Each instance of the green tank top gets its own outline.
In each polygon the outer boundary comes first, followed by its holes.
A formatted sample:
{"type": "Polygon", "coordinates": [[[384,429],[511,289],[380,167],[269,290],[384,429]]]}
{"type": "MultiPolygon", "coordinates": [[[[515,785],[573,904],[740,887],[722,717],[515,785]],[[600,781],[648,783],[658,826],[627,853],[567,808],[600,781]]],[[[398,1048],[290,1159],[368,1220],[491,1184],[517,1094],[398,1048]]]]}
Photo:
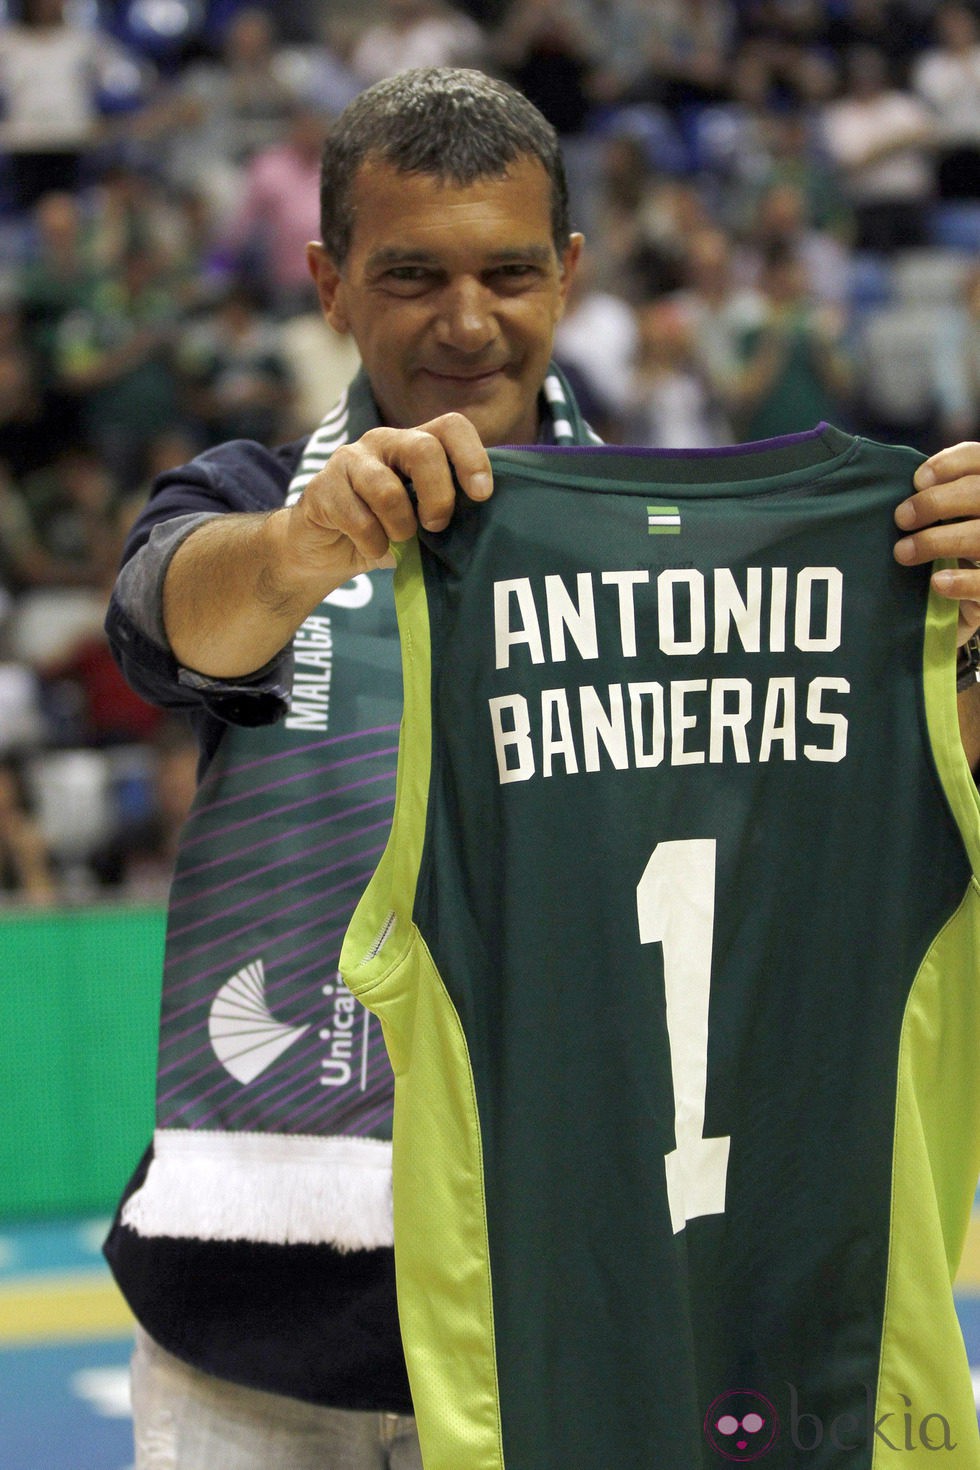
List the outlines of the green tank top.
{"type": "Polygon", "coordinates": [[[980,1166],[979,801],[959,742],[954,683],[955,605],[930,595],[928,572],[895,564],[893,507],[908,494],[918,455],[821,428],[803,435],[711,454],[614,449],[494,450],[495,497],[480,509],[463,503],[448,531],[402,547],[395,580],[406,696],[393,835],[345,940],[340,966],[350,988],[381,1020],[396,1079],[394,1138],[395,1237],[402,1327],[426,1470],[689,1470],[754,1459],[784,1469],[956,1463],[980,1468],[976,1410],[951,1290],[980,1166]]]}

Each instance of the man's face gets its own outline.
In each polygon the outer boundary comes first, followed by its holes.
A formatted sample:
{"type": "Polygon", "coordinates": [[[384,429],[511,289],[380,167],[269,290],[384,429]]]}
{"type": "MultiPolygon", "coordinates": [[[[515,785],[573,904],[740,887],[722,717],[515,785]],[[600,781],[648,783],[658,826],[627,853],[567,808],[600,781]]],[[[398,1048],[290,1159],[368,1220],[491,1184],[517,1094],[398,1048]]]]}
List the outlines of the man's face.
{"type": "Polygon", "coordinates": [[[454,410],[470,418],[486,445],[534,441],[538,426],[537,397],[547,369],[554,334],[581,249],[582,236],[575,236],[559,258],[551,237],[549,178],[537,158],[520,158],[503,178],[486,178],[466,187],[444,185],[429,175],[401,173],[383,163],[370,161],[361,166],[353,186],[354,225],[347,260],[339,273],[320,245],[310,246],[310,265],[327,319],[336,329],[353,334],[385,423],[395,427],[412,427],[454,410]]]}

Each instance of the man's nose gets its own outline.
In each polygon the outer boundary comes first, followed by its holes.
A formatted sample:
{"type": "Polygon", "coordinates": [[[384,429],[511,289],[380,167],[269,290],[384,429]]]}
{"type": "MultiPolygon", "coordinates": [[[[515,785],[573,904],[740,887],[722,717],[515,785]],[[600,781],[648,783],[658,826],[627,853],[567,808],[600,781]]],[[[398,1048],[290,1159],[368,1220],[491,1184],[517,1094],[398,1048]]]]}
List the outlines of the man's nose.
{"type": "Polygon", "coordinates": [[[440,343],[463,352],[474,353],[481,351],[494,341],[498,330],[493,310],[493,295],[479,280],[467,279],[446,286],[437,324],[437,332],[440,343]]]}

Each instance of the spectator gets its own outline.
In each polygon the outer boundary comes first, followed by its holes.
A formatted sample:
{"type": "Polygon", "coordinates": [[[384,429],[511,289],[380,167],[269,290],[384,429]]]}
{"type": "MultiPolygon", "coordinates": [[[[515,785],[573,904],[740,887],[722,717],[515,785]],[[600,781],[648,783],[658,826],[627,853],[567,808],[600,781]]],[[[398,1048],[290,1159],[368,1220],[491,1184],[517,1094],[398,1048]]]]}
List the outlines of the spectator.
{"type": "Polygon", "coordinates": [[[595,253],[601,263],[603,283],[635,303],[674,290],[681,284],[685,244],[693,229],[706,221],[706,208],[695,183],[665,177],[651,166],[642,140],[625,131],[611,134],[604,142],[598,187],[599,195],[595,253]]]}
{"type": "Polygon", "coordinates": [[[131,250],[123,262],[121,279],[104,278],[92,292],[87,303],[64,319],[58,334],[56,360],[61,385],[80,400],[82,424],[88,439],[98,447],[125,488],[132,484],[144,442],[178,420],[178,390],[171,356],[180,314],[154,252],[144,247],[131,250]]]}
{"type": "Polygon", "coordinates": [[[484,51],[485,39],[480,27],[469,18],[441,0],[384,0],[379,18],[368,25],[353,48],[350,60],[351,69],[362,85],[367,85],[410,68],[479,64],[484,51]]]}
{"type": "Polygon", "coordinates": [[[744,177],[744,201],[751,212],[757,207],[760,194],[782,185],[788,185],[799,192],[808,227],[831,235],[843,246],[850,246],[853,238],[853,220],[844,193],[838,170],[828,160],[810,110],[802,106],[769,110],[765,138],[765,152],[755,178],[744,177]]]}
{"type": "Polygon", "coordinates": [[[830,157],[842,171],[847,192],[855,214],[857,248],[886,254],[923,243],[926,237],[926,208],[933,195],[934,172],[932,150],[937,130],[931,113],[919,99],[890,85],[884,57],[874,48],[859,46],[847,52],[845,95],[827,105],[823,113],[823,130],[830,157]]]}
{"type": "Polygon", "coordinates": [[[941,442],[958,442],[980,436],[980,265],[974,265],[965,280],[960,300],[955,307],[940,314],[937,320],[935,348],[935,384],[941,442]]]}
{"type": "MultiPolygon", "coordinates": [[[[709,225],[694,232],[689,240],[684,267],[685,284],[671,299],[690,323],[694,358],[711,392],[717,414],[727,401],[739,369],[741,344],[761,324],[765,311],[764,299],[756,288],[735,284],[731,242],[725,232],[715,226],[709,225]]],[[[722,416],[721,434],[727,442],[736,437],[730,422],[722,416]]]]}
{"type": "MultiPolygon", "coordinates": [[[[7,154],[14,202],[19,210],[29,210],[43,194],[53,190],[74,192],[81,182],[83,164],[100,138],[99,86],[110,66],[126,60],[124,52],[105,34],[73,25],[66,17],[66,0],[23,0],[23,20],[0,26],[0,90],[5,108],[0,133],[0,145],[7,154]]],[[[139,80],[138,69],[131,65],[134,84],[139,80]]]]}
{"type": "Polygon", "coordinates": [[[621,296],[600,286],[595,259],[586,257],[581,264],[569,291],[565,311],[555,334],[556,359],[562,367],[577,374],[576,389],[588,406],[588,420],[604,439],[622,438],[622,412],[628,400],[638,333],[635,313],[621,296]]]}
{"type": "Polygon", "coordinates": [[[20,763],[9,755],[0,759],[0,899],[38,906],[49,906],[57,900],[57,889],[52,861],[42,832],[33,817],[20,763]]]}
{"type": "MultiPolygon", "coordinates": [[[[58,726],[61,741],[76,745],[99,747],[152,740],[161,722],[160,711],[143,700],[127,686],[112,655],[101,623],[79,620],[47,655],[34,660],[45,690],[46,705],[52,718],[58,726]]],[[[103,617],[108,598],[107,594],[102,606],[103,617]]]]}
{"type": "Polygon", "coordinates": [[[305,245],[319,234],[318,203],[319,161],[326,129],[322,116],[307,107],[296,106],[286,139],[256,154],[247,168],[243,198],[222,240],[240,271],[253,271],[269,289],[275,308],[283,315],[311,307],[315,297],[305,262],[305,245]]]}
{"type": "Polygon", "coordinates": [[[197,783],[198,746],[191,729],[179,719],[169,719],[160,724],[149,740],[152,764],[149,810],[121,814],[107,840],[92,853],[92,866],[101,885],[123,892],[127,898],[156,902],[166,897],[174,867],[179,832],[191,806],[197,783]]]}
{"type": "Polygon", "coordinates": [[[841,55],[854,46],[871,46],[886,58],[892,78],[907,80],[910,61],[929,43],[935,0],[923,0],[918,6],[905,0],[848,0],[843,6],[826,6],[823,42],[826,49],[832,54],[841,55]]]}
{"type": "Polygon", "coordinates": [[[2,580],[2,565],[0,565],[0,758],[28,752],[42,744],[47,737],[48,729],[42,710],[39,681],[35,671],[22,661],[13,659],[7,653],[5,618],[9,609],[9,601],[5,604],[2,580]]]}
{"type": "Polygon", "coordinates": [[[634,82],[629,91],[629,99],[655,102],[671,108],[682,108],[716,102],[730,95],[730,66],[734,49],[736,12],[731,0],[661,0],[649,9],[643,49],[644,71],[634,82]]]}
{"type": "Polygon", "coordinates": [[[661,448],[710,448],[725,442],[724,426],[705,379],[697,366],[693,325],[677,303],[663,300],[642,305],[638,313],[639,343],[636,362],[628,393],[627,431],[631,442],[661,448]]]}
{"type": "Polygon", "coordinates": [[[163,429],[145,444],[141,471],[133,488],[120,495],[118,502],[118,525],[121,536],[127,537],[133,521],[148,499],[154,481],[158,475],[185,463],[204,447],[188,422],[183,422],[163,429]]]}
{"type": "Polygon", "coordinates": [[[291,316],[279,324],[279,346],[285,357],[294,388],[287,438],[298,437],[322,416],[326,405],[334,401],[356,373],[359,365],[359,353],[352,337],[337,331],[317,309],[291,316]]]}
{"type": "Polygon", "coordinates": [[[255,154],[280,142],[288,130],[299,95],[287,53],[278,46],[275,22],[268,10],[248,5],[232,16],[223,32],[220,57],[191,63],[170,88],[136,120],[135,134],[145,143],[163,147],[162,167],[166,178],[179,187],[201,192],[209,201],[219,226],[234,209],[244,168],[255,154]]]}
{"type": "Polygon", "coordinates": [[[35,548],[48,562],[47,582],[70,586],[102,587],[121,555],[122,541],[118,525],[116,488],[101,459],[92,449],[78,443],[64,449],[52,463],[23,481],[22,491],[30,518],[35,548]]]}
{"type": "Polygon", "coordinates": [[[843,308],[848,298],[850,266],[849,254],[840,240],[829,231],[815,228],[808,216],[806,199],[801,187],[788,181],[771,184],[758,201],[748,245],[753,264],[753,278],[771,245],[784,243],[801,260],[814,300],[843,308]]]}
{"type": "Polygon", "coordinates": [[[185,383],[188,417],[198,419],[207,442],[217,443],[227,439],[251,439],[268,446],[283,439],[292,386],[289,367],[280,344],[278,324],[261,312],[259,292],[245,281],[233,284],[216,310],[189,330],[180,349],[179,362],[185,383]]]}
{"type": "Polygon", "coordinates": [[[55,429],[46,410],[43,376],[39,362],[25,341],[18,311],[0,306],[0,463],[17,478],[29,473],[44,464],[61,437],[55,429]]]}
{"type": "Polygon", "coordinates": [[[148,165],[138,165],[122,156],[106,159],[86,197],[89,249],[103,275],[115,273],[129,253],[142,250],[159,255],[165,242],[169,243],[174,230],[173,207],[162,181],[148,165]]]}
{"type": "Polygon", "coordinates": [[[92,223],[86,216],[79,196],[65,191],[55,191],[42,196],[34,207],[28,248],[18,273],[17,291],[28,341],[45,373],[50,378],[55,344],[60,324],[66,315],[83,304],[88,297],[97,273],[97,250],[92,223]]]}
{"type": "Polygon", "coordinates": [[[493,56],[513,84],[538,107],[562,138],[574,137],[585,130],[593,103],[593,80],[599,53],[598,39],[590,26],[587,12],[572,0],[528,0],[512,4],[493,38],[493,56]]]}
{"type": "Polygon", "coordinates": [[[851,367],[843,346],[843,323],[840,313],[828,307],[814,307],[802,263],[784,241],[769,246],[761,282],[765,301],[763,320],[744,333],[740,345],[741,364],[727,394],[737,437],[746,442],[810,429],[820,421],[840,422],[852,385],[851,367]]]}
{"type": "Polygon", "coordinates": [[[337,116],[363,87],[352,70],[350,59],[362,32],[353,17],[343,13],[336,15],[329,8],[320,19],[318,44],[302,48],[300,53],[305,70],[303,92],[311,104],[326,116],[337,116]]]}
{"type": "Polygon", "coordinates": [[[914,89],[936,114],[938,134],[937,187],[942,199],[980,198],[980,23],[974,10],[961,2],[940,5],[935,20],[937,44],[923,53],[915,62],[912,75],[914,89]]]}

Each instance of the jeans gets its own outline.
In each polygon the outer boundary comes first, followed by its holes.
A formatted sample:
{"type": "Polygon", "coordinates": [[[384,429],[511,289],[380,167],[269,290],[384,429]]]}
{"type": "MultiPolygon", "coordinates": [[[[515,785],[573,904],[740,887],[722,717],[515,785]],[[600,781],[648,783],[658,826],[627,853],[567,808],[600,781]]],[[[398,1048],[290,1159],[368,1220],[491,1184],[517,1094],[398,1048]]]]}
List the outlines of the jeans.
{"type": "Polygon", "coordinates": [[[134,1470],[423,1470],[414,1419],[394,1414],[332,1409],[233,1384],[194,1369],[164,1351],[139,1328],[132,1364],[132,1392],[136,1457],[134,1470]]]}

